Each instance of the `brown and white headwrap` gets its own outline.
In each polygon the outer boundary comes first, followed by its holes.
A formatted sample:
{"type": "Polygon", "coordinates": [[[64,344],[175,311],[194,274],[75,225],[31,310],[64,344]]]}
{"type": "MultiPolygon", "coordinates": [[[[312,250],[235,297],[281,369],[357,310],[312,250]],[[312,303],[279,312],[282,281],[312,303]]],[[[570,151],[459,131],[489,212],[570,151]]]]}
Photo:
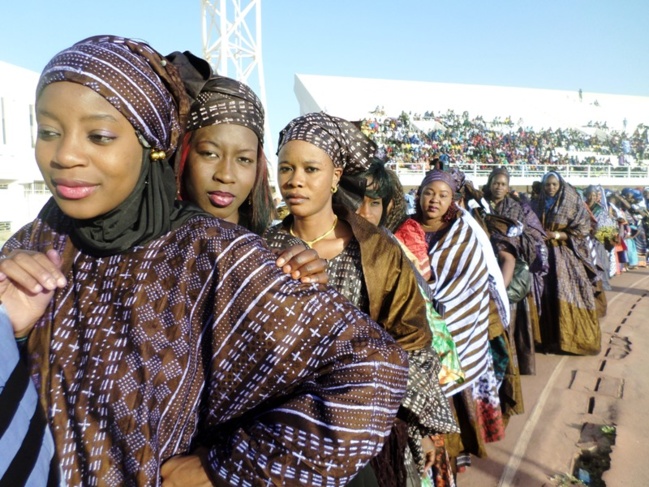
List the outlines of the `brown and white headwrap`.
{"type": "Polygon", "coordinates": [[[278,146],[278,151],[288,142],[294,140],[300,140],[308,142],[325,151],[332,161],[335,167],[342,167],[345,174],[354,175],[366,170],[370,165],[377,149],[376,144],[368,138],[352,123],[341,118],[329,115],[323,112],[311,113],[295,118],[281,131],[278,146]]]}
{"type": "Polygon", "coordinates": [[[42,72],[36,91],[37,100],[43,89],[51,83],[65,81],[77,83],[87,87],[98,93],[116,108],[135,128],[141,137],[155,150],[162,150],[169,156],[177,146],[189,103],[186,97],[184,87],[174,67],[147,44],[116,36],[94,36],[81,41],[55,55],[42,72]]]}
{"type": "Polygon", "coordinates": [[[254,92],[245,84],[233,79],[222,76],[214,76],[204,85],[191,108],[187,125],[187,131],[193,131],[203,127],[220,124],[234,124],[246,127],[252,130],[257,136],[261,145],[263,145],[264,133],[264,109],[261,102],[254,92]]]}

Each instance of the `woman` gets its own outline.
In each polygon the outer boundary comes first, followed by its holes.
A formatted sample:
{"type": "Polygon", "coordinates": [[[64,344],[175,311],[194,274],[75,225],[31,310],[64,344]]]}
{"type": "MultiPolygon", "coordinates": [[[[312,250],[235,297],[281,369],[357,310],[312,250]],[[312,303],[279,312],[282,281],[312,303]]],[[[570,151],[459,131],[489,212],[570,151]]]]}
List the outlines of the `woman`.
{"type": "MultiPolygon", "coordinates": [[[[408,217],[406,201],[403,197],[403,189],[396,173],[386,168],[382,160],[374,160],[368,169],[360,175],[366,179],[367,184],[364,199],[356,213],[375,225],[384,227],[394,235],[408,258],[422,275],[422,279],[430,279],[431,272],[425,236],[420,224],[408,217]]],[[[427,283],[422,281],[419,286],[427,300],[428,321],[433,334],[433,348],[439,357],[441,366],[438,375],[441,386],[450,382],[462,382],[465,378],[460,366],[455,344],[444,321],[434,309],[432,293],[427,283]]],[[[433,485],[447,487],[455,484],[452,473],[452,468],[445,446],[445,435],[438,434],[429,437],[435,446],[435,461],[431,469],[433,485]]]]}
{"type": "MultiPolygon", "coordinates": [[[[175,204],[174,174],[168,162],[173,155],[189,105],[175,68],[146,44],[118,37],[105,36],[86,39],[54,56],[41,74],[36,93],[37,134],[36,161],[53,196],[36,219],[11,238],[3,248],[0,269],[2,280],[36,295],[54,293],[44,315],[32,326],[13,326],[17,339],[29,335],[26,345],[32,373],[53,432],[57,454],[66,484],[140,485],[186,483],[256,484],[325,483],[343,485],[379,450],[388,433],[406,387],[405,355],[390,337],[333,290],[298,282],[280,272],[260,238],[230,223],[208,216],[196,207],[175,204]],[[63,257],[60,272],[44,253],[53,251],[63,257]]],[[[5,284],[0,292],[12,292],[5,284]]]]}
{"type": "MultiPolygon", "coordinates": [[[[167,58],[180,67],[184,83],[195,99],[190,109],[185,136],[179,154],[177,175],[180,200],[193,202],[211,215],[242,226],[260,235],[270,224],[274,215],[274,204],[268,178],[267,163],[263,150],[264,120],[264,110],[260,100],[248,86],[234,79],[211,74],[211,70],[205,61],[187,53],[174,53],[167,58]]],[[[277,261],[284,271],[305,282],[326,282],[325,264],[314,251],[301,246],[297,246],[282,252],[277,261]]]]}
{"type": "MultiPolygon", "coordinates": [[[[271,249],[298,240],[317,250],[319,255],[328,260],[329,283],[384,327],[408,353],[410,366],[408,391],[392,436],[380,456],[371,462],[372,471],[365,471],[351,485],[357,485],[371,477],[374,485],[405,485],[409,466],[417,466],[421,476],[432,463],[433,458],[425,458],[420,439],[435,432],[455,431],[456,427],[445,399],[441,393],[437,379],[436,357],[431,347],[431,333],[426,316],[426,304],[418,289],[418,282],[414,271],[396,242],[357,215],[346,205],[361,199],[366,183],[354,177],[369,166],[375,147],[351,122],[322,113],[312,113],[294,119],[281,131],[278,156],[278,184],[291,215],[264,234],[271,249]],[[406,424],[410,450],[405,449],[406,424]],[[411,451],[413,459],[402,457],[411,451]]],[[[409,480],[420,480],[414,471],[409,480]]]]}
{"type": "Polygon", "coordinates": [[[521,301],[512,304],[512,330],[521,374],[535,374],[535,352],[534,341],[540,341],[539,313],[543,288],[543,279],[547,271],[547,253],[544,242],[545,233],[541,224],[531,208],[510,192],[508,171],[504,168],[495,168],[490,175],[483,195],[489,203],[491,211],[497,215],[503,216],[520,223],[523,228],[520,236],[513,237],[501,236],[495,246],[501,251],[506,250],[527,264],[532,275],[533,283],[530,294],[521,301]]]}
{"type": "Polygon", "coordinates": [[[426,233],[431,261],[432,278],[430,282],[436,307],[454,338],[465,379],[463,383],[447,384],[444,389],[447,396],[452,397],[459,419],[462,437],[449,437],[449,453],[455,460],[458,469],[471,463],[469,455],[486,456],[484,442],[496,441],[504,436],[504,428],[496,378],[489,345],[489,335],[493,281],[486,263],[485,249],[471,216],[456,204],[462,182],[461,173],[432,170],[427,173],[418,190],[418,205],[415,217],[426,233]]]}
{"type": "MultiPolygon", "coordinates": [[[[383,227],[394,235],[408,258],[426,281],[431,277],[430,262],[425,234],[420,224],[408,216],[406,202],[403,196],[403,189],[396,173],[386,168],[382,160],[374,160],[368,169],[360,175],[366,179],[366,189],[364,198],[356,213],[375,225],[383,227]]],[[[464,381],[464,375],[460,366],[455,345],[445,323],[432,306],[432,294],[427,283],[420,286],[431,303],[429,311],[429,321],[433,334],[433,347],[439,356],[442,368],[439,376],[440,384],[464,381]]]]}
{"type": "Polygon", "coordinates": [[[573,187],[569,184],[556,172],[549,172],[542,178],[542,188],[538,199],[533,207],[547,234],[546,242],[549,260],[549,272],[546,278],[542,302],[541,325],[541,343],[546,350],[567,352],[579,355],[594,355],[600,352],[601,334],[597,315],[593,284],[597,274],[591,260],[586,241],[591,229],[589,215],[581,199],[573,187]]]}

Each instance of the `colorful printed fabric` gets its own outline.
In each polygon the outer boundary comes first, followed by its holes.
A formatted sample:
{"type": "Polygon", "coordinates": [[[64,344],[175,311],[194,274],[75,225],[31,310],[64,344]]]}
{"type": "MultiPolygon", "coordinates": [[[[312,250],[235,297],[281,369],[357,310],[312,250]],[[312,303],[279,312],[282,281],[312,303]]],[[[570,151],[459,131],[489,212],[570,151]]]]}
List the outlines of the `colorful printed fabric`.
{"type": "Polygon", "coordinates": [[[538,218],[529,206],[510,195],[507,196],[497,204],[490,203],[491,208],[494,213],[521,222],[523,226],[523,232],[521,236],[513,238],[499,238],[495,245],[497,249],[505,249],[528,264],[532,274],[533,283],[530,296],[515,305],[512,314],[515,321],[511,341],[515,343],[515,347],[521,374],[527,375],[535,373],[535,336],[540,337],[538,311],[541,307],[541,297],[543,293],[544,277],[548,272],[547,249],[545,243],[545,233],[538,218]]]}
{"type": "MultiPolygon", "coordinates": [[[[383,231],[342,207],[336,207],[335,211],[341,221],[349,222],[354,234],[354,239],[360,246],[360,255],[353,265],[335,265],[328,269],[330,285],[341,286],[338,290],[347,296],[354,304],[358,303],[358,293],[351,293],[347,283],[355,282],[360,278],[369,298],[368,306],[363,309],[389,332],[408,351],[409,363],[409,374],[407,391],[398,416],[408,424],[408,440],[415,463],[423,470],[423,452],[421,448],[421,437],[429,434],[457,431],[457,426],[438,380],[441,367],[438,356],[431,347],[431,331],[428,324],[424,296],[419,293],[416,271],[407,261],[397,242],[383,231]],[[413,336],[418,336],[417,342],[413,342],[413,336]]],[[[264,236],[271,248],[283,248],[300,241],[287,231],[292,221],[290,216],[284,221],[268,230],[264,236]]]]}
{"type": "Polygon", "coordinates": [[[47,410],[65,480],[68,485],[160,485],[160,465],[174,455],[187,454],[201,446],[209,449],[208,466],[213,477],[228,485],[258,485],[261,479],[277,485],[345,485],[362,466],[379,452],[391,428],[407,382],[406,356],[394,340],[337,292],[323,286],[302,284],[281,273],[262,239],[236,226],[211,217],[195,216],[175,231],[120,254],[97,259],[75,248],[67,236],[72,222],[50,203],[37,219],[9,240],[3,249],[4,256],[15,249],[42,251],[54,248],[63,255],[68,286],[57,291],[43,318],[37,324],[28,342],[33,378],[40,387],[40,397],[47,410]]]}

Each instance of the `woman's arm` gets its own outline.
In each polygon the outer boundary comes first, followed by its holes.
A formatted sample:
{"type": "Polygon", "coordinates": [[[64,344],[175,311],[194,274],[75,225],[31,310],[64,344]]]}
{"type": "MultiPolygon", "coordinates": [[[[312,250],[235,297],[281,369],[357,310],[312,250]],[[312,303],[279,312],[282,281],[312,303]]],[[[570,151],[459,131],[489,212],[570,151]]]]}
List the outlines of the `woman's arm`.
{"type": "Polygon", "coordinates": [[[498,253],[498,259],[501,270],[503,276],[505,287],[508,287],[513,277],[516,260],[515,256],[509,252],[501,249],[498,253]]]}
{"type": "Polygon", "coordinates": [[[207,458],[211,477],[227,482],[257,484],[269,479],[276,485],[315,484],[343,485],[380,450],[388,434],[405,390],[407,379],[406,355],[384,331],[334,290],[321,286],[305,285],[282,274],[270,253],[259,244],[234,249],[220,258],[216,275],[221,275],[215,293],[212,329],[204,335],[210,339],[210,368],[205,390],[205,413],[200,426],[202,444],[208,448],[207,458]]]}

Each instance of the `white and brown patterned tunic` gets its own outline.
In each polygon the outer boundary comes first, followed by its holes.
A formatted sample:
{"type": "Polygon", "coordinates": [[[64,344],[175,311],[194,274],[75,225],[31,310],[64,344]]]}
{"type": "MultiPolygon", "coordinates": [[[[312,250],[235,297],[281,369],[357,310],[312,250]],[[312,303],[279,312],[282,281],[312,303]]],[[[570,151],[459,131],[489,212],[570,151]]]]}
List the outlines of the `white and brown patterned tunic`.
{"type": "Polygon", "coordinates": [[[33,376],[48,412],[65,481],[70,485],[160,485],[160,465],[173,455],[192,452],[197,446],[206,446],[213,477],[228,485],[343,485],[381,449],[405,392],[408,371],[405,354],[389,335],[330,287],[302,284],[282,274],[261,238],[239,227],[209,217],[195,216],[177,230],[118,255],[98,259],[75,248],[68,236],[71,222],[52,204],[40,217],[13,236],[3,249],[3,256],[15,249],[42,251],[54,248],[65,257],[68,286],[57,291],[46,313],[29,337],[29,349],[33,376]]]}

